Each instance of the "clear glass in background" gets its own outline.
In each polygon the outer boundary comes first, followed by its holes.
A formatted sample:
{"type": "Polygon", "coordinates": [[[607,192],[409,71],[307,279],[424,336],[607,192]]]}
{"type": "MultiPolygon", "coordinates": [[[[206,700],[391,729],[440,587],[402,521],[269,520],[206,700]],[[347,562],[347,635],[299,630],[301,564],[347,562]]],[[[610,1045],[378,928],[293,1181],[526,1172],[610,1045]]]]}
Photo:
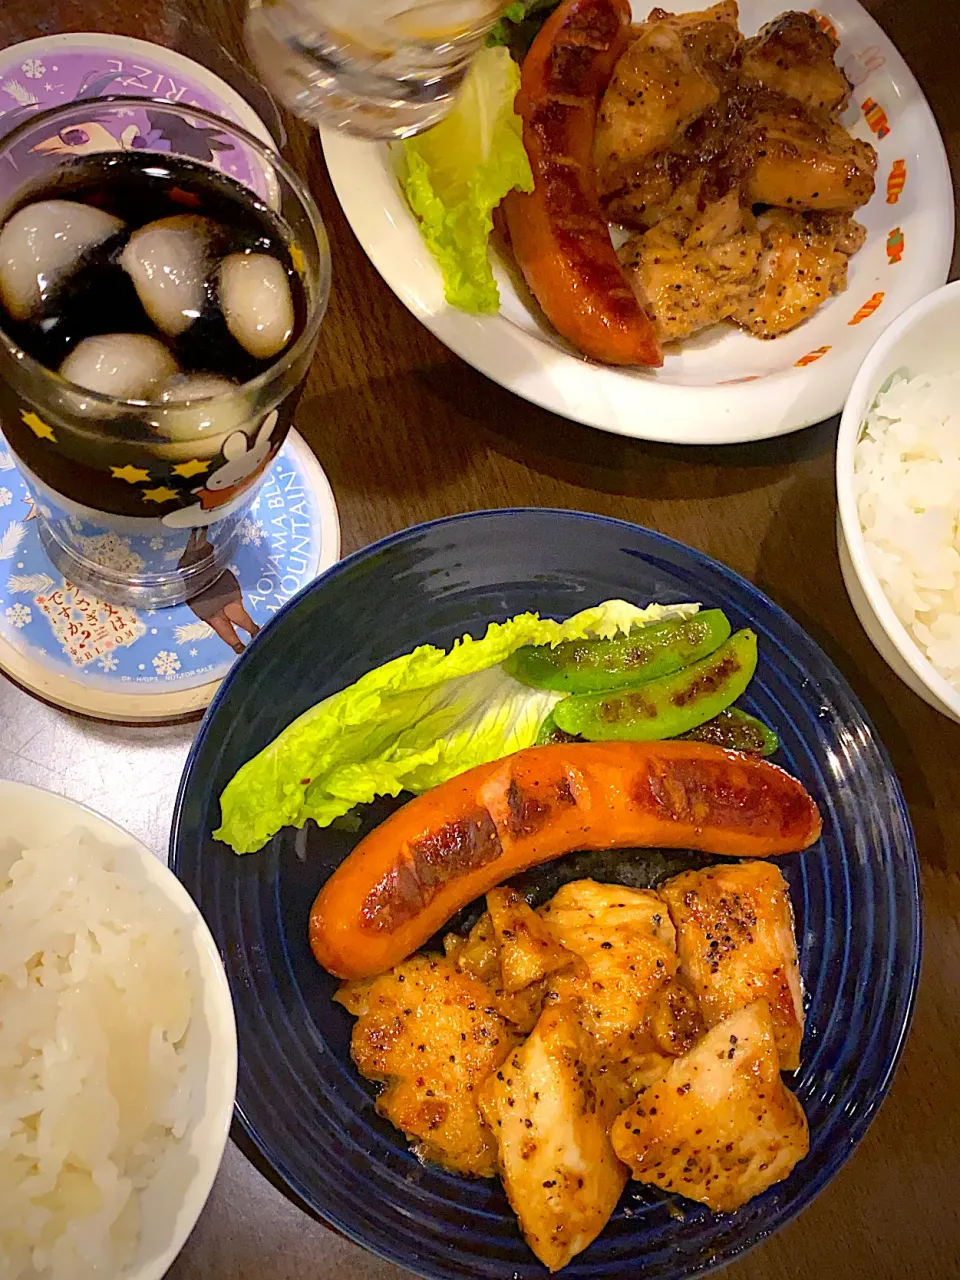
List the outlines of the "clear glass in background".
{"type": "Polygon", "coordinates": [[[449,110],[475,53],[506,6],[506,0],[251,0],[246,29],[247,48],[267,88],[300,117],[316,125],[332,126],[361,137],[380,139],[411,137],[438,122],[449,110]]]}
{"type": "Polygon", "coordinates": [[[130,148],[157,155],[158,167],[179,156],[230,175],[242,184],[252,203],[277,215],[302,288],[304,313],[298,334],[267,369],[229,393],[170,404],[120,400],[77,387],[29,355],[3,328],[6,321],[0,308],[0,425],[31,490],[37,526],[48,555],[67,580],[112,603],[152,608],[180,603],[212,585],[227,567],[237,542],[239,527],[254,501],[264,474],[284,441],[313,355],[330,288],[330,252],[321,217],[307,188],[278,155],[239,126],[199,109],[134,98],[110,98],[73,103],[33,116],[0,141],[0,226],[28,188],[52,180],[88,147],[93,151],[130,148]]]}

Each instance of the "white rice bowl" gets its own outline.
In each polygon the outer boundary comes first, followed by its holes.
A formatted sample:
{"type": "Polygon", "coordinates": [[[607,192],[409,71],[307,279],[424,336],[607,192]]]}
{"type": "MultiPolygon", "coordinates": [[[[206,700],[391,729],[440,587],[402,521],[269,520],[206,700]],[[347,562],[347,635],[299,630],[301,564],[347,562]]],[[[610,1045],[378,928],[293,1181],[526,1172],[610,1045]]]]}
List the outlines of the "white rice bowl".
{"type": "Polygon", "coordinates": [[[895,374],[879,395],[866,418],[854,451],[853,492],[868,560],[900,622],[939,673],[960,691],[960,374],[948,373],[935,376],[895,374]]]}
{"type": "Polygon", "coordinates": [[[213,941],[192,900],[170,871],[144,846],[99,816],[64,798],[0,779],[0,1278],[13,1280],[161,1280],[193,1227],[213,1184],[229,1130],[236,1080],[236,1029],[227,981],[213,941]]]}

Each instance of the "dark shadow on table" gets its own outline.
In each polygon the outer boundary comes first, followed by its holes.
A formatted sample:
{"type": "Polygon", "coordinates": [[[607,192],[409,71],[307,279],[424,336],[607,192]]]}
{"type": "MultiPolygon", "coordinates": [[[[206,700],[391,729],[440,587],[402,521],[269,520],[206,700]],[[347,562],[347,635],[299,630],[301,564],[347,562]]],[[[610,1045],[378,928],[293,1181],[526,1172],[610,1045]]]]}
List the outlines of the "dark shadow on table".
{"type": "Polygon", "coordinates": [[[230,1138],[240,1151],[259,1173],[281,1194],[291,1203],[319,1224],[342,1238],[342,1233],[316,1212],[290,1188],[262,1156],[255,1144],[249,1137],[239,1122],[235,1118],[231,1126],[230,1138]]]}
{"type": "Polygon", "coordinates": [[[734,494],[756,487],[782,468],[823,455],[832,448],[839,420],[835,417],[801,432],[755,443],[697,447],[650,442],[610,433],[563,419],[554,413],[521,400],[459,360],[418,371],[418,376],[430,391],[469,422],[488,446],[524,465],[559,480],[622,496],[651,497],[697,497],[709,486],[710,496],[734,494]]]}

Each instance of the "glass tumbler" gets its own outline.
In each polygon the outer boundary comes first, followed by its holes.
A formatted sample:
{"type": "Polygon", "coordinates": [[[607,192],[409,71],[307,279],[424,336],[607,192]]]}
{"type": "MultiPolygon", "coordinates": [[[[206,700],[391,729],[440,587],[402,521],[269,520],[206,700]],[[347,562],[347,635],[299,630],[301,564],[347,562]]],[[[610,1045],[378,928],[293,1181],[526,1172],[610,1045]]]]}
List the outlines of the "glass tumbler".
{"type": "Polygon", "coordinates": [[[0,141],[0,426],[30,489],[37,529],[50,559],[70,583],[84,587],[105,601],[150,609],[180,603],[212,584],[226,567],[264,474],[284,441],[312,358],[331,286],[329,247],[320,215],[305,184],[273,150],[239,126],[199,109],[135,97],[78,101],[28,118],[0,141]],[[65,265],[57,247],[58,227],[70,200],[88,205],[79,223],[79,260],[65,265]],[[137,310],[143,275],[186,283],[191,301],[172,316],[162,291],[137,310]],[[94,375],[59,362],[85,340],[94,344],[94,375]],[[276,336],[277,315],[261,321],[264,279],[280,297],[285,330],[276,336]],[[146,241],[128,266],[133,234],[156,222],[178,234],[146,241]],[[82,230],[104,217],[114,237],[90,245],[82,230]],[[32,222],[37,206],[53,201],[53,221],[37,231],[32,222]],[[144,345],[158,369],[139,364],[144,345]],[[238,288],[253,272],[253,293],[238,288]],[[149,392],[129,390],[152,377],[149,392]],[[227,290],[228,250],[235,263],[227,290]],[[26,233],[14,232],[15,219],[25,220],[26,233]],[[52,245],[52,268],[40,260],[52,245]]]}
{"type": "Polygon", "coordinates": [[[408,138],[438,122],[450,109],[472,59],[506,5],[506,0],[251,0],[246,29],[247,48],[268,89],[299,116],[317,125],[330,125],[364,138],[408,138]]]}

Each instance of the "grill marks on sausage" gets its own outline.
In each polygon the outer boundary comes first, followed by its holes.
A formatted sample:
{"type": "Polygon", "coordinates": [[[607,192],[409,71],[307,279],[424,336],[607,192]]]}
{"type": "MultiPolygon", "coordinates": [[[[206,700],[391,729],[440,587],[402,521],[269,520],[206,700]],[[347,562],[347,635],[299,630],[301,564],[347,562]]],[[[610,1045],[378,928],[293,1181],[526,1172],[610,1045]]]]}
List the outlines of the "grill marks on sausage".
{"type": "Polygon", "coordinates": [[[576,806],[576,799],[569,781],[565,778],[543,791],[524,790],[515,778],[511,778],[507,794],[507,806],[508,814],[506,824],[507,832],[511,839],[517,840],[536,834],[549,822],[555,810],[576,806]]]}
{"type": "Polygon", "coordinates": [[[361,912],[363,927],[377,930],[392,930],[424,909],[443,886],[451,880],[481,868],[501,856],[502,847],[495,823],[486,807],[478,809],[410,843],[406,852],[365,898],[361,912]]]}
{"type": "Polygon", "coordinates": [[[572,12],[561,37],[551,51],[544,71],[546,98],[525,117],[525,135],[540,152],[540,165],[535,167],[537,184],[544,188],[553,211],[553,224],[559,240],[566,246],[574,271],[587,289],[605,294],[614,319],[622,323],[634,322],[639,304],[610,249],[609,236],[598,218],[599,205],[592,162],[575,158],[579,150],[571,141],[582,125],[577,119],[584,111],[595,113],[606,83],[598,82],[596,55],[609,53],[623,38],[618,13],[609,5],[586,5],[572,12]],[[598,224],[604,231],[598,238],[598,224]]]}
{"type": "Polygon", "coordinates": [[[720,761],[669,759],[651,761],[636,787],[632,799],[638,806],[655,811],[658,817],[699,828],[715,825],[738,831],[778,831],[783,838],[809,829],[813,801],[786,775],[773,768],[758,775],[728,756],[720,761]]]}
{"type": "MultiPolygon", "coordinates": [[[[375,931],[392,930],[423,910],[444,886],[452,880],[482,868],[502,855],[503,849],[497,826],[487,807],[480,808],[410,843],[394,865],[366,896],[360,913],[363,927],[375,931]]],[[[542,790],[526,789],[512,777],[507,792],[507,810],[504,825],[506,835],[514,841],[534,835],[548,823],[556,810],[577,806],[571,783],[565,778],[542,790]]]]}

